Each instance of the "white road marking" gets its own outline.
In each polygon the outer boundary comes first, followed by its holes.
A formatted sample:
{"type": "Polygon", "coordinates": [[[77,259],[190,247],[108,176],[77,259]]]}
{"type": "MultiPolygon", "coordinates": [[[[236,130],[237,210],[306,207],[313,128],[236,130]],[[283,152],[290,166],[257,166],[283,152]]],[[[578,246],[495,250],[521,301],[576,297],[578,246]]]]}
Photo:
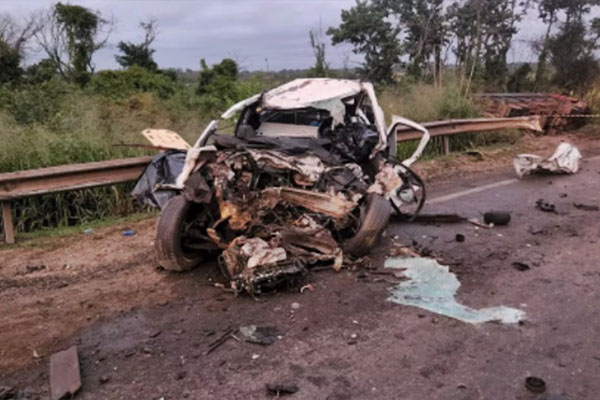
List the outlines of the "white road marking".
{"type": "MultiPolygon", "coordinates": [[[[434,204],[446,202],[452,200],[473,194],[489,190],[495,188],[509,185],[520,181],[519,179],[513,178],[493,183],[479,187],[465,190],[438,197],[427,201],[426,204],[434,204]]],[[[593,161],[600,160],[600,155],[592,157],[583,160],[589,161],[593,161]]]]}
{"type": "Polygon", "coordinates": [[[468,195],[485,191],[495,188],[508,185],[518,182],[520,181],[515,178],[497,182],[479,187],[471,189],[465,190],[450,194],[435,198],[426,202],[426,204],[433,204],[440,203],[466,196],[468,195]]]}

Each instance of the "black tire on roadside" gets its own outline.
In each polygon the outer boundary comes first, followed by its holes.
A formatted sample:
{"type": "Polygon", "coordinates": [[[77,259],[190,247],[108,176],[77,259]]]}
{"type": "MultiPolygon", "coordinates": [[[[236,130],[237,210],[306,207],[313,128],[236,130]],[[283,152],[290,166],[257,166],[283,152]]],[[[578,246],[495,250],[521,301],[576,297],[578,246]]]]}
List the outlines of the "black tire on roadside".
{"type": "Polygon", "coordinates": [[[155,248],[158,264],[167,270],[181,272],[191,270],[202,261],[202,253],[197,251],[193,252],[187,252],[182,248],[181,233],[181,229],[192,209],[193,203],[186,200],[184,196],[180,195],[172,198],[166,203],[162,210],[158,223],[155,244],[155,248]]]}
{"type": "Polygon", "coordinates": [[[368,194],[366,200],[365,209],[361,216],[361,223],[359,228],[354,237],[347,240],[344,244],[344,251],[356,257],[360,257],[365,255],[371,251],[377,243],[381,235],[387,226],[392,212],[392,208],[390,201],[379,195],[375,194],[368,194]]]}

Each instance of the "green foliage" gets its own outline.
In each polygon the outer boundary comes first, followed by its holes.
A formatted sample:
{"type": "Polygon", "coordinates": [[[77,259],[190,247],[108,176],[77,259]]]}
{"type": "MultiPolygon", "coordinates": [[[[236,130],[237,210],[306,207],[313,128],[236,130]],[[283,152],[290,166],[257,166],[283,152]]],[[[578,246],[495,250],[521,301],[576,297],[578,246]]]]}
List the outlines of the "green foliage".
{"type": "Polygon", "coordinates": [[[348,10],[342,10],[341,15],[342,22],[338,28],[330,27],[326,33],[331,36],[333,45],[341,43],[350,43],[354,48],[353,53],[364,55],[363,75],[369,80],[379,83],[393,82],[393,67],[399,63],[403,51],[398,38],[401,29],[392,25],[387,18],[390,12],[382,3],[357,0],[356,5],[348,10]]]}
{"type": "Polygon", "coordinates": [[[433,55],[435,67],[439,72],[441,61],[441,47],[449,40],[446,36],[446,19],[443,10],[443,0],[377,0],[385,6],[403,26],[406,34],[403,45],[409,56],[408,74],[419,79],[433,55]]]}
{"type": "Polygon", "coordinates": [[[526,63],[518,67],[509,77],[507,87],[509,92],[529,92],[533,90],[535,82],[530,78],[531,73],[532,75],[533,70],[530,64],[526,63]]]}
{"type": "Polygon", "coordinates": [[[212,67],[208,67],[204,59],[201,59],[201,65],[202,69],[199,74],[196,93],[202,97],[202,103],[204,108],[213,112],[218,111],[222,111],[241,97],[240,89],[237,83],[238,77],[238,67],[236,62],[230,59],[224,59],[218,64],[216,64],[212,67]]]}
{"type": "Polygon", "coordinates": [[[20,66],[21,57],[19,51],[10,46],[4,41],[0,40],[0,83],[16,82],[20,77],[22,73],[20,66]]]}
{"type": "Polygon", "coordinates": [[[116,61],[123,67],[126,68],[133,66],[144,68],[150,71],[157,71],[157,65],[153,58],[155,50],[150,47],[156,36],[156,23],[153,19],[148,22],[141,22],[140,25],[146,34],[143,42],[139,44],[135,44],[130,42],[119,42],[117,48],[124,54],[115,56],[116,61]]]}
{"type": "Polygon", "coordinates": [[[0,108],[4,109],[13,115],[15,121],[21,124],[27,124],[40,123],[50,121],[60,112],[64,96],[72,90],[69,85],[57,80],[51,80],[38,85],[24,85],[12,88],[6,87],[0,87],[0,108]]]}
{"type": "Polygon", "coordinates": [[[57,77],[57,66],[55,62],[51,59],[47,58],[42,60],[36,64],[34,64],[28,67],[25,72],[26,82],[33,84],[37,84],[45,82],[57,77]]]}
{"type": "Polygon", "coordinates": [[[508,73],[507,54],[511,47],[512,40],[517,31],[516,24],[520,21],[527,10],[528,3],[515,0],[467,0],[463,2],[455,2],[447,10],[450,30],[456,37],[456,44],[455,51],[459,71],[470,80],[478,74],[482,76],[488,90],[505,90],[508,73]]]}
{"type": "Polygon", "coordinates": [[[587,27],[582,19],[571,19],[570,23],[565,23],[561,26],[561,30],[549,40],[548,46],[551,57],[551,61],[555,71],[554,79],[554,83],[571,91],[578,92],[582,92],[586,90],[587,84],[595,79],[600,72],[600,66],[594,55],[594,51],[596,48],[597,38],[589,38],[587,35],[587,27]]]}
{"type": "Polygon", "coordinates": [[[149,92],[155,93],[161,98],[167,98],[175,93],[177,84],[169,77],[165,75],[151,72],[139,66],[133,66],[128,69],[119,71],[111,70],[107,70],[101,71],[93,76],[89,85],[89,89],[92,93],[113,98],[126,98],[135,93],[149,92]]]}

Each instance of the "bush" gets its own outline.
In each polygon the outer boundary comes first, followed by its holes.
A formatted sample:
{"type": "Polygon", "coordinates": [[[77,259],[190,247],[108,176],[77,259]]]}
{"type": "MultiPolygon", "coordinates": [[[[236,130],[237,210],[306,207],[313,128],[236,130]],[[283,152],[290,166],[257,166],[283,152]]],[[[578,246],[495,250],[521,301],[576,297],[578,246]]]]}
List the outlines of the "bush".
{"type": "Polygon", "coordinates": [[[34,85],[23,85],[15,87],[4,86],[0,87],[0,107],[10,112],[18,123],[24,124],[43,123],[53,118],[62,109],[62,102],[66,95],[76,89],[73,86],[57,79],[53,79],[42,83],[34,85]]]}
{"type": "Polygon", "coordinates": [[[113,98],[120,99],[126,98],[136,93],[148,92],[154,93],[161,98],[167,98],[175,93],[177,89],[177,84],[167,75],[149,71],[137,66],[132,66],[125,70],[109,70],[101,71],[93,76],[88,88],[91,93],[113,98]]]}

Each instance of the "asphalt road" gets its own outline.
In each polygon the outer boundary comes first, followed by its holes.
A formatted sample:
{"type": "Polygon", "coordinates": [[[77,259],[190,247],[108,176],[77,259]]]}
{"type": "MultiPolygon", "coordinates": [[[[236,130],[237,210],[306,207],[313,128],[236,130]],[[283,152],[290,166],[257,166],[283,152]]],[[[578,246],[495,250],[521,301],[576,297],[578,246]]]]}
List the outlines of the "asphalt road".
{"type": "MultiPolygon", "coordinates": [[[[580,173],[570,176],[537,176],[514,182],[512,174],[488,176],[484,180],[453,182],[430,189],[431,202],[423,211],[433,213],[452,212],[475,218],[489,210],[510,210],[513,216],[509,226],[484,229],[468,224],[392,224],[373,261],[379,269],[396,242],[411,245],[437,258],[457,275],[461,283],[457,299],[474,308],[504,305],[525,310],[527,319],[520,324],[483,323],[475,326],[413,307],[403,306],[386,301],[395,278],[361,270],[312,273],[308,279],[315,291],[278,293],[255,300],[244,296],[237,298],[206,283],[217,276],[213,266],[174,278],[154,270],[148,260],[130,266],[147,274],[155,274],[162,283],[167,282],[172,298],[98,319],[55,343],[56,350],[78,343],[83,385],[79,399],[267,399],[266,383],[293,383],[300,389],[290,399],[598,399],[600,391],[600,272],[598,242],[600,235],[600,212],[576,209],[574,203],[600,205],[600,158],[584,162],[580,173]],[[252,324],[277,327],[282,337],[268,347],[230,339],[207,355],[210,345],[227,329],[252,324]],[[547,383],[546,393],[534,395],[523,386],[527,376],[538,376],[547,383]],[[541,212],[534,205],[539,198],[555,204],[557,213],[541,212]],[[513,267],[514,262],[526,263],[530,268],[522,272],[513,267]],[[465,242],[455,242],[457,232],[465,236],[465,242]],[[471,190],[489,185],[485,190],[471,190]]],[[[47,364],[43,362],[2,375],[3,383],[21,388],[28,387],[43,397],[48,393],[47,364]]]]}

